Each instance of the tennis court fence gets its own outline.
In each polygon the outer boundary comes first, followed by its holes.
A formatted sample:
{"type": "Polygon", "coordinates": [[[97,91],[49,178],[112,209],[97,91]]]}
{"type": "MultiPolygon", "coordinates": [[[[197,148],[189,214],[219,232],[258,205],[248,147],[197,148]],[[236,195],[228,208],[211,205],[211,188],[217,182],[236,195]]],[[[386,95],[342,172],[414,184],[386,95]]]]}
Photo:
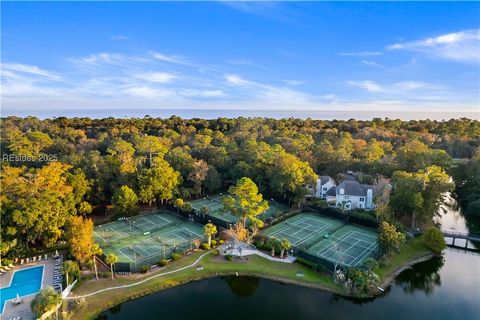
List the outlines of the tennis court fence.
{"type": "Polygon", "coordinates": [[[312,205],[310,205],[303,210],[304,212],[313,212],[321,214],[336,219],[341,220],[345,223],[349,222],[360,225],[365,227],[378,229],[379,223],[373,218],[364,218],[357,216],[354,211],[348,212],[344,212],[338,209],[334,208],[322,208],[312,205]]]}
{"type": "Polygon", "coordinates": [[[169,205],[168,208],[173,212],[177,213],[177,215],[185,219],[195,222],[199,224],[204,225],[211,222],[212,223],[219,227],[227,229],[232,225],[232,223],[214,216],[209,214],[205,214],[192,210],[192,212],[187,212],[177,208],[173,205],[169,205]]]}
{"type": "MultiPolygon", "coordinates": [[[[114,268],[114,272],[137,272],[141,270],[143,266],[150,267],[155,264],[158,264],[160,260],[165,258],[169,259],[172,253],[184,254],[196,248],[193,242],[195,239],[193,238],[187,242],[178,245],[172,246],[165,246],[165,250],[160,250],[154,254],[148,256],[142,257],[138,257],[136,262],[121,262],[115,263],[114,268]]],[[[105,255],[102,255],[102,260],[105,261],[106,257],[105,255]]]]}

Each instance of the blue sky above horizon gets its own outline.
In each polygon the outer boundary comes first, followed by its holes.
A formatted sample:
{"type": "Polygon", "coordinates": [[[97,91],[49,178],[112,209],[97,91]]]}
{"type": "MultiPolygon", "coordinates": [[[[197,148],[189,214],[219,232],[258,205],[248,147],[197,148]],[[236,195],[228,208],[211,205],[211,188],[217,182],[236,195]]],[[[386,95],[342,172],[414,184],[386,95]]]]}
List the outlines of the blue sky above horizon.
{"type": "Polygon", "coordinates": [[[40,3],[2,2],[2,57],[1,70],[2,92],[2,115],[10,115],[27,110],[35,115],[45,109],[64,110],[106,109],[113,111],[123,109],[237,109],[341,111],[354,111],[403,112],[456,112],[460,115],[479,111],[480,92],[480,3],[342,2],[150,2],[130,3],[108,2],[59,2],[40,3]]]}

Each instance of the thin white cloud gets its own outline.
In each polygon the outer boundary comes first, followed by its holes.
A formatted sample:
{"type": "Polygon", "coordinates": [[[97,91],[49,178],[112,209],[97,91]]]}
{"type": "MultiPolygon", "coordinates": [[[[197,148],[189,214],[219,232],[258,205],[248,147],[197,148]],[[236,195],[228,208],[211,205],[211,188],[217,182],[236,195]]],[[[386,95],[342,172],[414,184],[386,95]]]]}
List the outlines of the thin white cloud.
{"type": "Polygon", "coordinates": [[[431,83],[419,81],[409,80],[411,81],[402,81],[391,84],[383,84],[381,85],[373,81],[369,80],[362,81],[348,81],[347,83],[348,85],[357,87],[373,93],[380,93],[399,94],[403,93],[407,91],[418,90],[422,90],[437,91],[441,89],[441,87],[437,85],[431,83]]]}
{"type": "Polygon", "coordinates": [[[120,55],[116,55],[107,53],[99,53],[95,54],[92,54],[86,57],[81,57],[83,58],[78,59],[78,61],[89,64],[108,63],[115,62],[113,61],[118,60],[122,57],[120,55]]]}
{"type": "Polygon", "coordinates": [[[271,85],[248,80],[241,77],[241,76],[234,74],[228,74],[223,76],[229,85],[236,87],[245,88],[247,89],[242,91],[243,95],[249,97],[247,98],[265,102],[270,104],[273,103],[287,104],[306,103],[311,103],[313,98],[307,94],[287,87],[271,85]]]}
{"type": "Polygon", "coordinates": [[[369,66],[378,67],[382,67],[384,66],[380,64],[375,61],[369,60],[362,60],[362,63],[369,66]]]}
{"type": "Polygon", "coordinates": [[[362,57],[373,56],[378,56],[383,55],[383,53],[378,51],[362,51],[358,52],[343,52],[338,55],[345,56],[358,56],[362,57]]]}
{"type": "MultiPolygon", "coordinates": [[[[29,74],[48,78],[54,80],[59,80],[62,78],[61,77],[52,72],[45,70],[33,65],[30,65],[18,63],[3,63],[2,62],[1,67],[2,70],[6,70],[29,74]]],[[[9,72],[11,73],[4,73],[8,76],[9,74],[11,77],[15,77],[15,73],[9,72]]]]}
{"type": "Polygon", "coordinates": [[[404,81],[402,82],[398,82],[394,84],[394,87],[399,89],[402,90],[408,90],[427,89],[434,89],[437,87],[429,83],[417,81],[404,81]]]}
{"type": "Polygon", "coordinates": [[[239,76],[235,74],[228,74],[224,76],[226,77],[225,78],[229,84],[242,86],[254,84],[255,83],[247,80],[246,80],[239,76]]]}
{"type": "Polygon", "coordinates": [[[198,97],[209,98],[224,97],[225,95],[223,91],[221,90],[207,90],[187,89],[182,89],[184,90],[180,90],[180,94],[187,97],[198,97]]]}
{"type": "Polygon", "coordinates": [[[176,97],[176,93],[172,90],[159,89],[151,87],[145,86],[141,86],[143,87],[132,87],[124,90],[124,92],[130,95],[135,97],[146,98],[172,98],[176,97]]]}
{"type": "Polygon", "coordinates": [[[305,83],[304,81],[296,80],[283,80],[284,83],[288,85],[292,85],[292,86],[304,84],[305,83]]]}
{"type": "Polygon", "coordinates": [[[347,84],[363,89],[364,89],[370,92],[381,92],[385,90],[378,84],[373,81],[367,80],[363,81],[348,81],[347,84]]]}
{"type": "Polygon", "coordinates": [[[387,46],[387,50],[402,50],[422,53],[428,56],[459,62],[470,63],[480,63],[480,29],[470,29],[438,36],[415,41],[394,44],[387,46]]]}
{"type": "Polygon", "coordinates": [[[181,56],[175,55],[168,55],[158,52],[152,51],[150,53],[153,58],[157,60],[171,63],[175,64],[188,65],[192,65],[186,58],[181,56]]]}
{"type": "Polygon", "coordinates": [[[178,78],[176,75],[170,73],[164,72],[146,72],[148,73],[137,74],[133,77],[143,80],[156,83],[169,83],[178,78]]]}
{"type": "Polygon", "coordinates": [[[271,1],[221,1],[222,4],[234,10],[266,19],[298,26],[304,26],[308,16],[306,16],[292,6],[286,3],[271,1]]]}

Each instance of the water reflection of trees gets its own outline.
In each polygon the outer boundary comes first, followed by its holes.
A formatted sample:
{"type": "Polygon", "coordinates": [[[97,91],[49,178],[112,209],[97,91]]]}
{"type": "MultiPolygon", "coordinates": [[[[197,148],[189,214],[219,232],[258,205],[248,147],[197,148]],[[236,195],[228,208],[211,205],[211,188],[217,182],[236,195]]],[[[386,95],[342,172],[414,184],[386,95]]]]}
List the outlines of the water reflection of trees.
{"type": "Polygon", "coordinates": [[[261,278],[242,276],[222,277],[227,283],[232,292],[238,297],[243,298],[248,297],[254,294],[258,287],[261,281],[261,278]]]}
{"type": "Polygon", "coordinates": [[[442,255],[441,257],[435,257],[427,261],[416,264],[410,269],[403,271],[396,279],[396,285],[402,285],[405,293],[411,294],[418,290],[418,291],[422,291],[429,295],[434,291],[435,287],[441,286],[441,279],[439,271],[444,264],[444,259],[442,255]]]}

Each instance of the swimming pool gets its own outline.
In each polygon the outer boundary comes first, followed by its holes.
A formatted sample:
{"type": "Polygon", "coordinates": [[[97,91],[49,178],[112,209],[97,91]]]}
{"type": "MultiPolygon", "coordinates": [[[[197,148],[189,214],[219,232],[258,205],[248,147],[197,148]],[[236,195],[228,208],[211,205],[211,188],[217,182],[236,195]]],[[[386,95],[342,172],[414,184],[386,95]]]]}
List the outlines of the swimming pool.
{"type": "MultiPolygon", "coordinates": [[[[18,270],[14,272],[10,285],[0,288],[0,299],[1,307],[0,314],[2,313],[6,302],[16,297],[18,292],[18,296],[22,297],[37,293],[40,291],[42,284],[43,279],[43,275],[44,265],[18,270]]],[[[1,283],[2,287],[7,284],[1,283]]]]}

